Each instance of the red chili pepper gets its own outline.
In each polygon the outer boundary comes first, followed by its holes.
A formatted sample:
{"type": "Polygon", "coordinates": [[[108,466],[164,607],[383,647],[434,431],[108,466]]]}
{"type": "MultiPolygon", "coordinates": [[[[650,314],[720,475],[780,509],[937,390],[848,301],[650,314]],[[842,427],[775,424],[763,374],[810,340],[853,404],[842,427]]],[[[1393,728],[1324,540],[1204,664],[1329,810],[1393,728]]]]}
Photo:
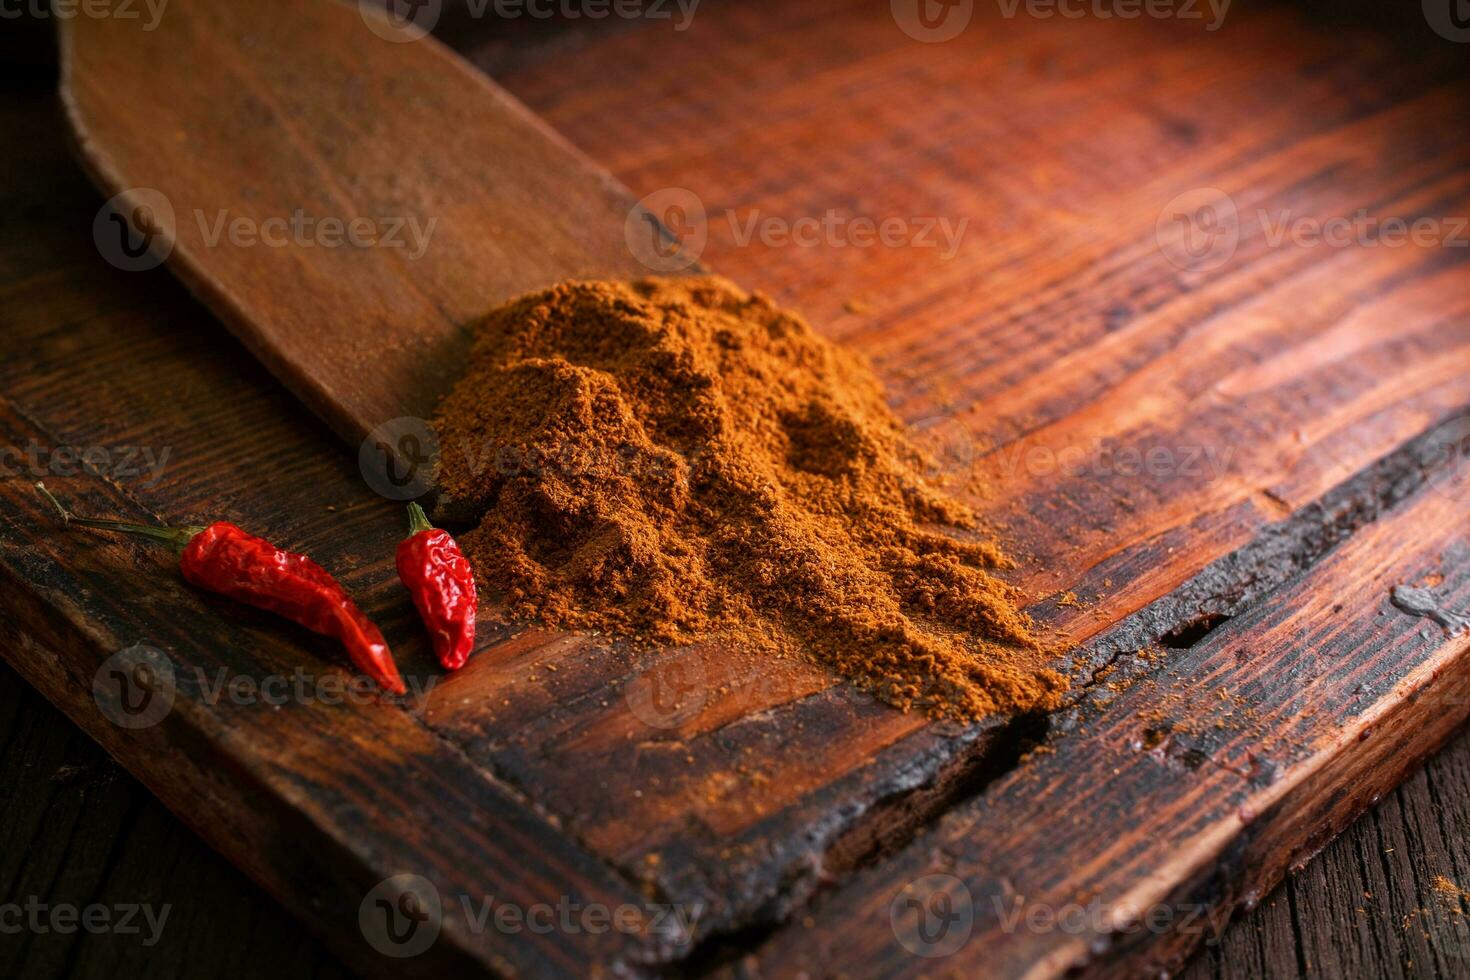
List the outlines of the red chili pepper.
{"type": "Polygon", "coordinates": [[[327,571],[306,556],[288,552],[223,520],[204,527],[163,528],[72,516],[40,482],[36,487],[57,509],[66,522],[149,537],[182,548],[179,566],[185,580],[196,586],[278,614],[309,629],[342,641],[353,663],[386,690],[398,695],[407,692],[382,634],[327,571]]]}
{"type": "Polygon", "coordinates": [[[476,628],[477,592],[471,567],[452,536],[430,524],[422,508],[416,503],[409,503],[410,535],[398,544],[396,564],[400,578],[408,589],[425,625],[429,630],[437,656],[445,669],[454,670],[463,666],[472,651],[476,628]]]}

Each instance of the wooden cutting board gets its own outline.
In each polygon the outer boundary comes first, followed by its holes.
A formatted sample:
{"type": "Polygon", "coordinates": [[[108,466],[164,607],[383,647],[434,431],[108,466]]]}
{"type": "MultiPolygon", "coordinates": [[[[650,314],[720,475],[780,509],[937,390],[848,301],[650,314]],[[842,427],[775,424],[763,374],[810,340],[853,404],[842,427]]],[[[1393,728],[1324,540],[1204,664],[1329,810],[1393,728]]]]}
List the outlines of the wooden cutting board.
{"type": "Polygon", "coordinates": [[[392,21],[370,3],[192,0],[148,28],[123,18],[58,18],[61,98],[82,165],[114,205],[110,221],[98,226],[99,249],[116,264],[139,271],[162,260],[304,403],[356,446],[368,435],[407,436],[396,420],[425,419],[457,378],[468,349],[468,325],[501,302],[569,278],[626,277],[649,273],[624,239],[635,206],[625,189],[507,94],[412,23],[392,21]]]}
{"type": "Polygon", "coordinates": [[[1055,975],[1079,964],[1121,973],[1169,963],[1319,846],[1461,723],[1469,679],[1455,614],[1470,612],[1463,415],[1470,404],[1470,297],[1463,249],[1419,245],[1327,247],[1271,243],[1280,215],[1450,218],[1470,212],[1470,148],[1459,126],[1470,90],[1435,47],[1410,57],[1367,29],[1319,31],[1293,12],[1236,10],[1218,33],[1187,22],[1061,22],[985,15],[947,43],[914,42],[880,4],[702,8],[686,32],[655,22],[505,36],[472,22],[458,42],[503,84],[639,194],[688,187],[707,210],[710,265],[806,311],[820,328],[872,355],[900,413],[989,478],[980,506],[1026,558],[1016,577],[1040,620],[1077,644],[1081,677],[1068,711],[959,729],[869,703],[817,673],[775,682],[728,649],[634,652],[599,639],[492,624],[467,670],[440,678],[390,567],[400,508],[363,486],[356,464],[165,272],[121,273],[99,258],[90,234],[99,199],[63,152],[60,120],[26,97],[7,99],[0,121],[19,150],[4,162],[12,222],[0,229],[0,327],[14,356],[1,365],[3,445],[36,448],[48,482],[87,509],[170,519],[230,518],[317,554],[360,595],[427,696],[407,704],[220,696],[222,678],[248,693],[269,677],[343,677],[332,644],[187,589],[161,554],[130,543],[55,534],[24,472],[5,475],[0,547],[6,657],[186,819],[366,973],[549,975],[651,971],[1055,975]],[[972,228],[950,258],[924,246],[803,248],[735,235],[752,218],[791,221],[831,210],[845,216],[970,219],[972,228]],[[114,652],[142,642],[165,653],[176,677],[171,711],[144,729],[117,726],[93,697],[93,679],[114,652]],[[496,907],[632,907],[636,929],[480,927],[474,913],[492,895],[496,907]],[[1176,215],[1198,215],[1203,187],[1234,201],[1239,236],[1229,256],[1175,250],[1176,215]],[[414,957],[379,952],[405,889],[442,911],[436,942],[414,957]],[[57,448],[107,449],[106,479],[50,474],[57,448]],[[1119,464],[1117,449],[1163,450],[1152,469],[1119,464]],[[131,446],[168,459],[156,472],[122,460],[131,446]],[[1084,910],[1080,929],[1025,915],[1084,910]],[[683,912],[691,935],[661,927],[666,906],[683,912]],[[1080,472],[1047,461],[1080,447],[1080,472]],[[1153,930],[1129,922],[1157,909],[1153,930]]]}

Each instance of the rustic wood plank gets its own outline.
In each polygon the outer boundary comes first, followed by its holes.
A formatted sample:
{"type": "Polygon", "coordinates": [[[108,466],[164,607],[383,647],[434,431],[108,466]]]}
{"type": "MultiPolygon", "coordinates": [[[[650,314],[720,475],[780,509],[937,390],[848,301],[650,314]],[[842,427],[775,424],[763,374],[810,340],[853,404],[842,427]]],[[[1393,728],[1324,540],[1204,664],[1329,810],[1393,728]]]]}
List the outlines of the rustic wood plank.
{"type": "MultiPolygon", "coordinates": [[[[159,962],[180,962],[185,950],[195,975],[268,969],[275,977],[336,977],[334,962],[264,895],[204,845],[86,737],[66,738],[75,728],[8,669],[0,665],[0,776],[12,792],[10,805],[0,810],[0,838],[23,840],[15,819],[43,820],[54,795],[63,794],[87,824],[86,834],[114,840],[118,853],[109,864],[73,878],[73,891],[58,887],[44,891],[16,874],[17,847],[0,856],[0,895],[36,894],[45,902],[148,901],[173,906],[161,944],[146,950],[128,936],[44,937],[26,947],[0,940],[0,970],[12,975],[100,978],[159,972],[159,962]],[[244,934],[251,955],[237,956],[229,941],[244,934]],[[19,748],[21,738],[36,749],[19,748]]],[[[1461,883],[1470,854],[1470,736],[1461,736],[1376,807],[1362,816],[1299,873],[1293,875],[1200,952],[1181,975],[1182,980],[1245,980],[1300,976],[1297,953],[1320,976],[1412,977],[1400,948],[1405,932],[1401,919],[1373,889],[1381,882],[1414,878],[1419,894],[1433,892],[1436,874],[1461,883]],[[1446,827],[1441,842],[1408,836],[1408,847],[1384,854],[1383,831],[1402,822],[1405,808],[1430,806],[1446,827]],[[1293,905],[1300,907],[1300,929],[1293,924],[1293,905]]],[[[1436,901],[1426,912],[1432,942],[1444,946],[1451,963],[1465,955],[1465,922],[1448,904],[1436,901]]],[[[26,864],[49,865],[47,857],[28,856],[26,864]]]]}
{"type": "Polygon", "coordinates": [[[112,909],[149,904],[162,928],[155,934],[141,917],[138,932],[31,931],[0,936],[0,973],[36,978],[221,975],[284,980],[333,979],[348,975],[297,923],[184,827],[148,792],[7,666],[0,671],[0,770],[9,799],[0,812],[0,837],[13,844],[0,859],[0,893],[6,902],[26,903],[32,896],[47,907],[101,905],[112,909]]]}
{"type": "MultiPolygon", "coordinates": [[[[67,166],[59,129],[43,101],[10,99],[8,121],[52,120],[52,142],[34,141],[15,163],[35,164],[14,194],[44,193],[81,221],[51,223],[43,212],[5,229],[0,244],[1,323],[8,345],[28,352],[0,366],[7,401],[0,404],[3,446],[39,450],[39,465],[9,457],[0,490],[0,557],[7,659],[214,846],[266,887],[286,909],[331,933],[336,950],[358,969],[385,968],[357,927],[357,906],[386,872],[407,869],[426,876],[445,897],[495,895],[525,907],[563,895],[612,907],[644,898],[563,837],[549,818],[433,732],[408,706],[377,700],[331,706],[294,700],[281,710],[206,695],[220,674],[257,681],[272,675],[347,678],[333,644],[185,588],[166,554],[104,537],[60,534],[29,485],[43,475],[80,507],[135,516],[216,515],[265,529],[345,570],[344,578],[384,625],[410,680],[421,683],[438,672],[392,576],[390,555],[402,528],[400,511],[359,484],[327,431],[301,414],[298,406],[226,335],[162,271],[133,275],[107,269],[92,249],[88,228],[98,202],[79,173],[67,166]],[[186,683],[165,722],[139,733],[118,728],[99,713],[91,695],[91,675],[106,656],[141,639],[168,652],[186,683]],[[66,447],[121,449],[142,446],[166,462],[160,469],[104,467],[107,479],[88,476],[52,452],[66,447]],[[385,836],[374,826],[386,809],[402,833],[385,836]]],[[[649,939],[620,933],[586,937],[579,946],[525,936],[515,943],[460,927],[420,960],[393,964],[395,972],[469,967],[499,973],[584,973],[595,963],[642,958],[649,939]]]]}
{"type": "Polygon", "coordinates": [[[1372,976],[1397,978],[1462,975],[1470,955],[1470,930],[1463,901],[1448,894],[1439,878],[1458,886],[1464,881],[1470,813],[1466,797],[1470,784],[1470,740],[1463,735],[1351,827],[1249,914],[1232,925],[1217,946],[1210,946],[1180,975],[1186,980],[1217,980],[1270,976],[1372,976]],[[1430,823],[1443,826],[1422,836],[1418,831],[1430,823]],[[1408,815],[1415,810],[1433,819],[1417,821],[1408,815]],[[1428,944],[1428,958],[1410,945],[1428,944]],[[1420,896],[1406,906],[1397,895],[1420,896]]]}
{"type": "MultiPolygon", "coordinates": [[[[1469,404],[1470,328],[1461,254],[1454,250],[1270,249],[1260,226],[1247,230],[1231,263],[1208,275],[1174,267],[1155,241],[1156,218],[1172,196],[1201,185],[1224,185],[1241,205],[1321,218],[1366,206],[1386,214],[1464,214],[1470,153],[1435,122],[1466,108],[1454,63],[1429,50],[1414,66],[1379,35],[1328,36],[1292,9],[1237,10],[1219,35],[1186,24],[1004,20],[977,9],[974,27],[949,44],[914,46],[881,6],[836,1],[780,10],[758,3],[702,10],[697,27],[673,38],[668,24],[575,38],[575,58],[510,54],[492,36],[479,63],[640,194],[676,185],[697,191],[711,216],[705,259],[716,269],[774,293],[874,358],[902,415],[961,444],[984,487],[976,503],[1025,557],[1018,582],[1038,600],[1031,611],[1089,654],[1091,666],[1171,632],[1275,573],[1242,562],[1151,608],[1218,558],[1273,535],[1274,524],[1300,514],[1308,537],[1316,499],[1409,438],[1469,404]],[[792,221],[831,210],[849,217],[969,216],[977,225],[948,262],[929,249],[784,246],[735,238],[752,215],[792,221]],[[1028,454],[1100,445],[1166,453],[1180,471],[1142,479],[1093,467],[1071,476],[1027,465],[1028,454]],[[1135,626],[1110,639],[1103,631],[1136,613],[1135,626]],[[678,85],[677,108],[658,96],[678,85]],[[1058,605],[1070,591],[1083,606],[1058,605]]],[[[662,754],[641,740],[588,759],[585,744],[557,758],[566,809],[597,814],[608,772],[618,799],[643,786],[633,822],[590,820],[587,834],[637,868],[641,855],[672,847],[687,868],[686,841],[703,832],[719,839],[702,893],[779,911],[821,881],[822,857],[875,818],[861,801],[936,783],[1015,739],[929,727],[920,719],[844,704],[845,691],[814,692],[807,678],[729,684],[730,691],[666,736],[662,754]],[[764,761],[760,794],[736,780],[712,794],[705,778],[755,754],[764,761]],[[725,716],[739,709],[756,716],[729,745],[725,716]],[[670,793],[681,796],[690,819],[669,823],[670,793]],[[808,771],[831,781],[814,791],[808,771]],[[826,738],[782,737],[806,729],[826,738]]],[[[527,780],[572,720],[542,702],[526,706],[515,741],[531,748],[505,763],[527,780]]]]}
{"type": "MultiPolygon", "coordinates": [[[[268,622],[236,623],[214,637],[198,624],[213,618],[204,605],[170,578],[166,559],[114,554],[91,566],[73,552],[63,569],[55,553],[34,545],[21,554],[8,539],[0,547],[0,570],[10,594],[4,632],[20,672],[129,767],[202,836],[259,881],[288,909],[327,930],[349,962],[382,968],[358,925],[357,909],[385,876],[404,870],[428,880],[446,903],[445,933],[423,957],[399,966],[411,972],[471,968],[505,974],[578,975],[595,963],[646,958],[637,949],[659,942],[657,936],[620,933],[591,936],[578,948],[526,941],[514,943],[451,918],[460,896],[494,895],[523,909],[567,895],[570,901],[613,908],[640,901],[639,896],[565,841],[544,816],[445,745],[400,705],[342,696],[343,672],[324,684],[316,668],[292,666],[278,648],[294,646],[292,637],[273,636],[268,622]],[[168,715],[148,729],[119,728],[100,713],[92,693],[93,676],[110,654],[142,640],[168,653],[178,687],[168,715]],[[274,675],[288,683],[303,675],[312,697],[289,699],[277,709],[252,695],[218,695],[217,678],[262,683],[274,675]],[[44,618],[17,600],[39,586],[60,611],[44,618]],[[117,571],[132,565],[134,587],[117,585],[117,571]],[[398,831],[386,832],[381,819],[397,813],[398,831]],[[240,650],[249,650],[258,659],[240,660],[240,650]]],[[[29,524],[45,521],[44,511],[7,491],[7,510],[29,524]]],[[[88,502],[129,514],[125,497],[94,493],[88,502]]],[[[0,416],[7,439],[19,434],[12,417],[0,416]]]]}
{"type": "MultiPolygon", "coordinates": [[[[1463,204],[1465,148],[1437,120],[1462,110],[1464,96],[1435,57],[1407,67],[1373,37],[1331,40],[1280,10],[1231,20],[1229,43],[1203,44],[1175,26],[1001,24],[918,54],[880,10],[834,4],[788,15],[792,35],[769,32],[769,7],[710,8],[687,44],[667,45],[635,31],[597,35],[559,72],[534,63],[502,80],[641,191],[682,180],[721,205],[791,217],[820,213],[833,200],[862,214],[1005,216],[946,263],[914,250],[739,249],[716,236],[706,258],[750,285],[768,286],[876,358],[906,418],[954,420],[992,469],[1017,448],[1074,445],[1105,436],[1134,447],[1236,446],[1225,473],[1065,479],[1003,465],[979,503],[1026,552],[1035,612],[1064,636],[1088,640],[1089,667],[1119,659],[1221,607],[1239,612],[1402,496],[1392,487],[1363,487],[1340,515],[1315,506],[1335,486],[1468,402],[1464,276],[1457,257],[1421,250],[1319,254],[1272,251],[1250,236],[1225,271],[1200,278],[1161,261],[1151,235],[1158,211],[1179,188],[1230,177],[1232,194],[1320,216],[1358,204],[1449,214],[1463,204]],[[1164,90],[1196,107],[1209,124],[1191,132],[1151,94],[1164,90]],[[638,95],[699,79],[685,114],[638,95]],[[864,125],[842,125],[818,107],[840,103],[864,125]],[[838,310],[855,297],[877,304],[873,315],[838,310]],[[1057,363],[1056,383],[1041,391],[1036,372],[1057,363]],[[1096,133],[1083,124],[1106,113],[1117,125],[1096,133]],[[1017,142],[1031,151],[997,158],[995,147],[1017,142]],[[1089,609],[1058,603],[1071,589],[1089,609]]],[[[753,676],[725,652],[703,661],[717,680],[670,728],[647,724],[634,708],[649,672],[690,652],[639,654],[594,640],[492,628],[472,668],[434,687],[424,713],[429,734],[458,753],[463,778],[505,786],[512,802],[533,798],[564,833],[605,863],[590,872],[612,890],[649,888],[664,901],[713,903],[698,925],[706,939],[785,920],[814,890],[897,847],[947,805],[975,794],[1007,769],[1029,730],[1023,720],[959,731],[869,705],[819,675],[753,676]]],[[[86,230],[96,201],[44,143],[22,188],[54,188],[73,224],[39,220],[5,230],[3,330],[30,360],[0,369],[8,394],[51,445],[168,444],[177,460],[154,485],[124,478],[125,497],[77,479],[63,485],[85,502],[178,517],[224,516],[261,526],[345,569],[416,679],[435,675],[385,561],[399,524],[397,509],[354,486],[350,462],[162,276],[112,274],[90,253],[86,230]]],[[[250,649],[209,652],[251,675],[333,661],[330,647],[175,589],[152,597],[164,564],[133,548],[45,540],[37,553],[85,570],[101,594],[134,576],[103,621],[113,626],[178,618],[244,625],[250,649]]],[[[514,946],[527,964],[650,955],[561,936],[558,952],[514,946]]],[[[19,581],[38,571],[30,532],[12,520],[4,526],[19,581]]],[[[267,726],[259,751],[289,743],[282,722],[267,726]]],[[[441,874],[500,884],[471,864],[441,874]]],[[[297,719],[303,739],[337,724],[297,719]]],[[[368,733],[387,713],[350,712],[368,733]]],[[[250,869],[283,894],[277,867],[250,869]]],[[[209,838],[239,859],[239,842],[209,838]]]]}
{"type": "MultiPolygon", "coordinates": [[[[1078,724],[978,799],[953,811],[903,853],[855,879],[812,912],[812,928],[785,930],[760,955],[772,968],[821,974],[914,969],[914,956],[945,955],[944,967],[1010,976],[1053,976],[1083,966],[1116,975],[1170,968],[1204,936],[1198,916],[1256,901],[1285,869],[1310,857],[1358,812],[1388,792],[1470,714],[1470,630],[1407,612],[1391,595],[1402,586],[1426,587],[1453,616],[1470,607],[1470,541],[1462,532],[1470,513],[1470,471],[1443,473],[1421,492],[1346,541],[1311,569],[1192,646],[1146,668],[1100,677],[1096,713],[1084,704],[1078,724]],[[973,924],[953,952],[925,941],[920,917],[938,904],[905,911],[906,895],[929,903],[928,875],[943,875],[956,902],[964,900],[973,924]],[[1026,919],[1034,908],[1054,916],[1071,907],[1073,919],[1026,919]],[[1161,910],[1163,925],[1149,926],[1151,910],[1161,910]]],[[[1423,964],[1430,956],[1427,934],[1409,938],[1409,950],[1423,964]]],[[[1406,910],[1424,907],[1420,896],[1407,896],[1406,910]]]]}

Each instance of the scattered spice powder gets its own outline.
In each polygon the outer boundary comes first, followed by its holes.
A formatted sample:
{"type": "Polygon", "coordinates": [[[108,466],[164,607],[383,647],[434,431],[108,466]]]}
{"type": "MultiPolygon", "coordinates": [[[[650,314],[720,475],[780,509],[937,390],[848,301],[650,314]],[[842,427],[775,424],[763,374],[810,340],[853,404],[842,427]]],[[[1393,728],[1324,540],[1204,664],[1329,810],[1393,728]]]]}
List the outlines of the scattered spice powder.
{"type": "Polygon", "coordinates": [[[996,570],[1011,564],[997,547],[978,533],[973,512],[926,480],[925,461],[887,406],[880,385],[862,358],[819,337],[801,318],[718,277],[565,283],[498,308],[481,324],[465,375],[441,406],[435,424],[441,447],[440,487],[451,513],[477,515],[479,525],[459,538],[485,588],[503,595],[511,615],[560,628],[603,631],[650,643],[687,643],[720,636],[778,656],[796,650],[898,706],[969,721],[999,711],[1054,708],[1065,685],[996,570]]]}
{"type": "Polygon", "coordinates": [[[1465,907],[1470,906],[1470,892],[1462,888],[1452,880],[1441,874],[1433,876],[1433,887],[1449,910],[1455,915],[1463,915],[1465,907]]]}

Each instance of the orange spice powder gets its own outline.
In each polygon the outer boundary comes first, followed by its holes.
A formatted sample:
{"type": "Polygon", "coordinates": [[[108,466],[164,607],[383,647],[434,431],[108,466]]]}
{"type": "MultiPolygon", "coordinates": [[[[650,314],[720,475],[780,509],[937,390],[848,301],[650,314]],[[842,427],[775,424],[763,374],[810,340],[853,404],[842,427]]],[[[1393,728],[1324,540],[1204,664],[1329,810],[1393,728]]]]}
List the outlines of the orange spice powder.
{"type": "Polygon", "coordinates": [[[862,358],[818,336],[801,318],[718,277],[565,283],[498,308],[481,324],[466,374],[440,407],[435,423],[441,445],[440,487],[454,511],[479,520],[461,539],[485,590],[502,595],[511,616],[560,628],[605,631],[648,643],[679,644],[720,636],[779,654],[795,650],[897,706],[964,720],[1055,706],[1064,687],[1009,587],[992,573],[1010,564],[996,545],[977,534],[973,512],[926,481],[923,458],[887,406],[879,382],[862,358]]]}

